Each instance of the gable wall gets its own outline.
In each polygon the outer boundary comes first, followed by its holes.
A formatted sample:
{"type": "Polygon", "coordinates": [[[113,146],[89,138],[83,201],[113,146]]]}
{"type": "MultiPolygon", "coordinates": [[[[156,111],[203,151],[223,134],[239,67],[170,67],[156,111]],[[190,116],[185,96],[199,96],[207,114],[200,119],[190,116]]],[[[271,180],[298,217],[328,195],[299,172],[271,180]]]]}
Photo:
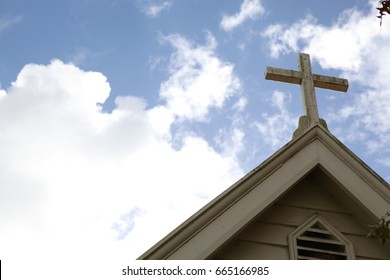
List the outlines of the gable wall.
{"type": "Polygon", "coordinates": [[[368,229],[366,225],[366,221],[360,221],[352,214],[354,213],[348,205],[354,202],[349,201],[345,201],[345,197],[340,197],[331,189],[336,189],[333,182],[320,171],[316,170],[310,174],[274,204],[261,214],[249,225],[237,235],[226,245],[210,258],[215,259],[289,259],[288,235],[308,219],[316,212],[322,216],[347,238],[353,243],[356,259],[390,259],[390,250],[381,245],[379,241],[367,238],[368,229]]]}

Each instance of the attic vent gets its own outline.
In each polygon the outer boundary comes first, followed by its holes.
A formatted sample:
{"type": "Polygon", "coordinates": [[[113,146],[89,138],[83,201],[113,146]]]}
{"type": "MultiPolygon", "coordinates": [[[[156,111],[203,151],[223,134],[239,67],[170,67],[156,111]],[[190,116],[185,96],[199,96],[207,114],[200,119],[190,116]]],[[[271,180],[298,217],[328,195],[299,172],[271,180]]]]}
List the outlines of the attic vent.
{"type": "Polygon", "coordinates": [[[311,218],[289,235],[290,255],[291,259],[304,260],[312,259],[323,260],[339,260],[354,259],[354,253],[352,244],[339,232],[323,218],[317,214],[311,217],[311,218]]]}

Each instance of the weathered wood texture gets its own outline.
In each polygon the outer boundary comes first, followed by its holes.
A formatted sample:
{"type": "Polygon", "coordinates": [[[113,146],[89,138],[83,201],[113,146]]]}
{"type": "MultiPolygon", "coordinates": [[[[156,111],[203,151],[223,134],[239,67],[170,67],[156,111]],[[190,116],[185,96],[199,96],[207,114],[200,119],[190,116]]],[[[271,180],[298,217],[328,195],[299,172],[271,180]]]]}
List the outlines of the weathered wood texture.
{"type": "MultiPolygon", "coordinates": [[[[265,74],[265,79],[270,80],[300,85],[302,82],[302,73],[298,71],[278,68],[272,67],[267,67],[265,74]]],[[[347,79],[345,79],[334,77],[315,74],[312,74],[313,81],[314,87],[344,92],[348,91],[349,84],[347,79]]]]}
{"type": "Polygon", "coordinates": [[[346,202],[347,196],[340,196],[334,192],[335,186],[330,185],[334,181],[324,178],[327,176],[320,172],[316,171],[304,179],[268,209],[262,213],[229,242],[220,249],[217,253],[212,256],[212,259],[289,259],[288,235],[303,223],[315,213],[320,214],[349,240],[353,243],[356,259],[390,259],[390,252],[389,248],[384,246],[377,240],[367,238],[368,228],[366,224],[360,219],[352,209],[344,206],[354,203],[350,201],[346,202]]]}

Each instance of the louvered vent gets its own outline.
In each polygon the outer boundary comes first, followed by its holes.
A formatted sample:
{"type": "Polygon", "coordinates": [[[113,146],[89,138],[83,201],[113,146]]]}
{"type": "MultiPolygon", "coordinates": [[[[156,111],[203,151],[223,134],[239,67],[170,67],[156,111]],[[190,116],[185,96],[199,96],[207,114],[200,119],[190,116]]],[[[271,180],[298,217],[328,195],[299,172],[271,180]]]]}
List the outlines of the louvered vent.
{"type": "Polygon", "coordinates": [[[301,260],[341,260],[352,259],[354,258],[352,244],[339,232],[321,217],[317,213],[315,215],[293,232],[289,237],[291,258],[301,260]]]}

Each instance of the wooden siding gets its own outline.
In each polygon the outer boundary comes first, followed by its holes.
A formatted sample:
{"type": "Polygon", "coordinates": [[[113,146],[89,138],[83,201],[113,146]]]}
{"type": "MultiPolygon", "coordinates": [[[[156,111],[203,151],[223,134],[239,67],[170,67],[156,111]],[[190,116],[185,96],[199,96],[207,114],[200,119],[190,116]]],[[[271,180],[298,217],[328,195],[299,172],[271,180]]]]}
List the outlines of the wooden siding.
{"type": "MultiPolygon", "coordinates": [[[[390,251],[388,246],[384,246],[377,240],[367,238],[368,229],[367,224],[367,216],[363,217],[354,211],[357,207],[354,202],[349,199],[347,195],[340,195],[340,191],[334,191],[340,187],[334,182],[319,169],[316,169],[276,202],[262,213],[213,255],[209,258],[214,259],[289,259],[289,254],[288,235],[308,219],[315,213],[318,213],[330,223],[349,240],[353,243],[356,259],[390,259],[390,251]],[[349,206],[354,204],[354,208],[349,206]]],[[[371,224],[375,222],[371,220],[371,224]]]]}

